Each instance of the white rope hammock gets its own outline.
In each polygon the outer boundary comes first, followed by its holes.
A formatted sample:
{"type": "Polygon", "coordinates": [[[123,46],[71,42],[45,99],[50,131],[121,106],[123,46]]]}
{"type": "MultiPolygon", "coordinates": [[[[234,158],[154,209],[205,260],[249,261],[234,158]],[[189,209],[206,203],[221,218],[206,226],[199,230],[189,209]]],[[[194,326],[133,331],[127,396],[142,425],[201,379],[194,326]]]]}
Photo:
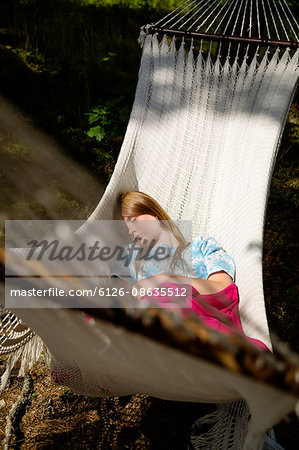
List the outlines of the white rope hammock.
{"type": "MultiPolygon", "coordinates": [[[[240,295],[240,314],[245,335],[262,341],[271,349],[263,295],[262,266],[263,232],[266,203],[277,153],[286,118],[297,83],[299,50],[266,51],[259,60],[258,50],[247,65],[247,53],[241,60],[238,53],[233,61],[228,52],[224,64],[219,53],[203,53],[203,42],[197,51],[190,45],[165,36],[161,39],[155,34],[145,37],[136,95],[124,142],[110,182],[97,208],[77,233],[88,234],[90,224],[99,219],[111,219],[118,194],[130,190],[138,189],[154,197],[174,219],[192,220],[194,235],[214,236],[234,259],[237,268],[236,281],[240,295]]],[[[68,310],[16,309],[15,313],[40,336],[52,354],[52,366],[58,383],[66,384],[77,393],[94,396],[126,395],[139,392],[170,400],[213,402],[218,403],[246,399],[252,415],[249,431],[244,449],[260,448],[265,431],[295,407],[297,398],[294,392],[264,384],[169,347],[128,330],[112,326],[99,319],[91,323],[76,311],[68,310]]],[[[281,6],[286,2],[260,1],[218,2],[187,1],[158,25],[200,29],[200,8],[205,8],[206,18],[210,10],[212,23],[204,22],[208,30],[228,26],[231,17],[241,11],[234,23],[240,24],[239,18],[255,5],[276,12],[279,24],[282,18],[281,6]],[[183,23],[180,14],[185,11],[183,23]],[[220,21],[224,6],[226,10],[220,21]]],[[[12,342],[24,333],[24,344],[31,336],[9,312],[3,319],[1,331],[1,352],[17,351],[21,341],[12,342]]],[[[257,21],[258,37],[266,30],[270,39],[273,23],[262,27],[257,21]]],[[[10,370],[22,350],[17,355],[11,355],[3,382],[8,378],[10,370]]],[[[291,31],[297,40],[294,25],[285,27],[285,39],[289,40],[291,31]]],[[[239,448],[235,438],[234,444],[217,448],[239,448]]],[[[272,355],[259,355],[260,364],[272,355]]],[[[26,357],[28,363],[34,359],[32,353],[26,357]]],[[[288,7],[283,12],[291,17],[288,7]]],[[[247,29],[241,21],[241,31],[247,29]]],[[[24,348],[30,348],[30,339],[24,348]]],[[[40,340],[39,354],[43,345],[40,340]]]]}

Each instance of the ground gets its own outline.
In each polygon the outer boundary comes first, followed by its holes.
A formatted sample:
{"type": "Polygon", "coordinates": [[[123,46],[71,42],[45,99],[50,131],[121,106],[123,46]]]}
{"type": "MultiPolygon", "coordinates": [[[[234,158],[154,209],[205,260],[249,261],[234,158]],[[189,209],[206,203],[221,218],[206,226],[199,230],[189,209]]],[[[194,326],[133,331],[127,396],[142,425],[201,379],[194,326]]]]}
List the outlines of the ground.
{"type": "MultiPolygon", "coordinates": [[[[1,86],[5,88],[7,96],[22,108],[26,120],[32,121],[45,132],[50,134],[78,160],[93,171],[99,178],[104,176],[107,182],[112,172],[123,136],[106,137],[99,143],[87,137],[85,111],[90,111],[90,105],[81,106],[82,99],[88,98],[103,108],[107,107],[107,98],[98,100],[96,88],[100,90],[111,78],[114,86],[135,86],[137,73],[126,67],[114,69],[113,51],[118,51],[120,57],[130,54],[138,60],[133,51],[114,50],[109,54],[105,43],[105,64],[98,55],[99,67],[93,72],[88,64],[69,64],[69,60],[83,41],[79,32],[77,41],[72,33],[73,48],[69,44],[68,38],[70,31],[63,22],[63,14],[56,14],[56,22],[62,21],[61,35],[68,44],[64,49],[61,39],[52,39],[57,29],[47,13],[35,20],[35,15],[18,16],[19,26],[33,31],[32,36],[39,35],[43,46],[52,49],[53,43],[58,42],[54,54],[59,53],[61,47],[67,54],[67,64],[61,67],[53,58],[43,56],[41,44],[34,50],[21,48],[19,42],[24,35],[26,48],[28,35],[23,31],[16,35],[12,25],[0,17],[0,40],[1,86]],[[51,104],[56,92],[57,100],[64,99],[64,107],[51,104]],[[73,98],[78,110],[73,116],[73,98]],[[120,81],[114,82],[114,74],[119,74],[120,81]],[[112,66],[104,77],[104,67],[112,66]],[[42,16],[43,22],[38,34],[38,26],[42,16]],[[96,92],[89,93],[92,86],[96,92]]],[[[185,448],[192,423],[211,407],[194,403],[170,402],[139,394],[108,399],[90,398],[75,395],[66,387],[54,385],[51,381],[49,369],[41,359],[33,368],[26,379],[27,392],[25,402],[21,405],[13,419],[10,449],[128,449],[181,450],[185,448]]],[[[263,265],[263,272],[266,308],[271,333],[276,335],[298,353],[297,331],[298,327],[298,277],[296,272],[298,248],[296,214],[298,210],[298,194],[299,184],[297,159],[299,115],[298,102],[295,97],[287,122],[285,131],[273,174],[265,219],[263,265]]],[[[33,200],[29,201],[27,195],[19,192],[15,195],[1,166],[0,190],[3,197],[1,213],[9,211],[9,218],[45,219],[46,212],[33,200]]],[[[67,194],[56,179],[43,179],[62,206],[61,216],[73,219],[88,217],[96,203],[90,194],[90,205],[81,204],[67,194]]],[[[17,366],[13,371],[8,384],[0,399],[0,441],[5,438],[8,415],[23,389],[24,379],[17,376],[18,370],[17,366]]],[[[287,450],[297,449],[299,440],[298,423],[295,415],[291,415],[275,427],[278,442],[287,450]]],[[[13,164],[28,157],[24,148],[14,145],[9,147],[0,145],[13,164]]],[[[107,35],[111,41],[111,32],[102,32],[97,15],[94,28],[100,35],[94,34],[94,45],[100,45],[107,35]]],[[[129,28],[122,11],[117,16],[121,27],[129,28]]],[[[134,38],[128,37],[129,44],[134,48],[137,25],[132,24],[134,38]]],[[[125,41],[125,30],[121,29],[116,47],[125,41]]],[[[0,357],[0,374],[5,370],[6,357],[0,357]]],[[[0,244],[4,239],[2,223],[0,229],[0,244]]],[[[94,14],[93,9],[87,19],[89,25],[94,14]]],[[[110,26],[108,15],[102,20],[110,26]]],[[[103,8],[98,14],[108,14],[103,8]]],[[[83,26],[84,32],[92,28],[83,26]]],[[[49,8],[54,2],[46,2],[49,8]]],[[[113,96],[120,97],[118,90],[113,96]]]]}

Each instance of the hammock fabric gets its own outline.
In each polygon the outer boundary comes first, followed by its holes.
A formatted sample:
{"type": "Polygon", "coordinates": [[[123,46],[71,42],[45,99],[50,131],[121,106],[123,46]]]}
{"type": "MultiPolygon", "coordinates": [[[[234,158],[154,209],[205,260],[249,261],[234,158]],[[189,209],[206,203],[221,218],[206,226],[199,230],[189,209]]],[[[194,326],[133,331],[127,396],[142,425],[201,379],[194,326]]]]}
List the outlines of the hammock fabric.
{"type": "MultiPolygon", "coordinates": [[[[193,220],[193,235],[209,235],[215,237],[234,259],[237,268],[236,281],[240,296],[240,315],[244,333],[251,338],[260,340],[271,349],[263,296],[262,269],[263,232],[266,202],[269,192],[271,177],[286,117],[293,97],[298,75],[298,51],[266,51],[260,61],[256,52],[247,65],[247,56],[230,61],[228,56],[223,64],[220,55],[204,54],[202,44],[197,52],[183,41],[178,45],[176,39],[142,34],[144,45],[135,100],[123,145],[111,180],[98,206],[83,226],[78,230],[78,234],[87,235],[90,226],[95,220],[112,219],[118,193],[138,189],[154,197],[174,219],[193,220]]],[[[75,393],[93,396],[117,396],[143,392],[163,399],[220,403],[246,399],[252,414],[244,448],[261,448],[265,431],[295,408],[298,394],[296,384],[291,386],[281,382],[283,375],[270,377],[262,369],[269,364],[278,373],[279,369],[271,359],[272,355],[255,353],[255,369],[245,375],[228,353],[221,364],[213,364],[215,360],[188,354],[128,329],[109,324],[109,317],[100,312],[96,321],[77,311],[58,309],[15,309],[15,313],[43,340],[35,342],[39,354],[45,342],[52,355],[52,376],[54,381],[68,385],[75,393]]],[[[9,371],[23,350],[23,361],[33,361],[32,338],[19,353],[11,356],[3,381],[8,378],[9,371]]],[[[166,329],[171,317],[173,329],[183,327],[182,319],[168,315],[160,310],[158,315],[166,329]]],[[[225,444],[226,435],[217,448],[238,448],[242,439],[235,438],[234,443],[225,444]]],[[[10,336],[12,341],[18,337],[16,326],[10,336]]],[[[197,448],[208,448],[210,435],[205,437],[205,445],[197,448]]],[[[21,344],[17,343],[7,349],[15,351],[21,344]]],[[[286,375],[287,367],[285,361],[282,372],[286,375]]],[[[145,325],[146,313],[140,320],[145,325]]],[[[234,354],[232,345],[228,343],[228,347],[234,354]]],[[[199,334],[204,343],[204,332],[199,334]]],[[[243,349],[250,352],[243,342],[243,349]]]]}
{"type": "MultiPolygon", "coordinates": [[[[247,67],[245,58],[241,66],[226,64],[221,67],[218,56],[214,64],[209,53],[205,60],[200,52],[195,62],[192,47],[187,53],[183,42],[176,53],[175,38],[170,43],[165,36],[160,45],[157,36],[148,36],[145,42],[134,106],[121,152],[109,185],[100,203],[88,221],[112,218],[113,205],[119,193],[132,189],[138,189],[152,196],[176,219],[192,220],[194,235],[212,235],[233,257],[237,266],[236,282],[240,292],[240,313],[245,334],[262,341],[271,349],[264,305],[261,264],[262,260],[263,232],[265,209],[272,173],[286,115],[290,105],[297,78],[298,50],[291,59],[287,50],[280,59],[278,49],[269,61],[267,52],[259,65],[255,59],[247,67]]],[[[87,233],[88,223],[81,231],[87,233]]]]}

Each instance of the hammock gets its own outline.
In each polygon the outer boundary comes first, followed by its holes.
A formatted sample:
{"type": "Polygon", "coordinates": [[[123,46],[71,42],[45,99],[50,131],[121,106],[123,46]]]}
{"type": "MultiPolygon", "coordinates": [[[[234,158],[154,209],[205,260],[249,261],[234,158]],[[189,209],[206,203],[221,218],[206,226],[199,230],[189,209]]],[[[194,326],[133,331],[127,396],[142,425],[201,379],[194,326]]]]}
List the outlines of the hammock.
{"type": "MultiPolygon", "coordinates": [[[[282,17],[282,2],[273,2],[268,13],[275,26],[263,14],[263,23],[258,12],[265,11],[264,2],[255,2],[262,8],[253,14],[253,2],[220,2],[187,1],[161,22],[144,28],[140,37],[143,50],[135,99],[126,134],[113,175],[100,203],[78,233],[84,236],[96,220],[111,219],[118,193],[138,189],[154,197],[174,219],[192,220],[194,235],[214,236],[234,259],[237,268],[236,281],[240,295],[240,315],[245,335],[262,341],[271,349],[263,296],[262,265],[263,232],[266,204],[272,174],[286,117],[295,91],[298,74],[298,51],[290,41],[298,39],[295,31],[297,26],[286,3],[282,17]],[[211,31],[230,37],[218,44],[206,44],[202,38],[211,31]],[[252,18],[256,16],[257,42],[253,50],[246,40],[252,38],[252,18]],[[183,32],[183,40],[179,44],[175,36],[183,32]],[[195,42],[196,33],[202,33],[200,42],[195,42]],[[286,33],[282,43],[281,27],[286,33]],[[260,47],[264,39],[268,47],[260,47]],[[237,31],[240,40],[233,39],[237,31]],[[279,23],[274,22],[274,12],[279,23]]],[[[216,334],[203,329],[193,321],[185,322],[165,311],[146,312],[121,310],[95,310],[93,320],[84,313],[66,309],[19,309],[3,313],[1,333],[1,353],[11,353],[2,382],[3,387],[15,362],[22,356],[22,372],[47,346],[52,356],[53,381],[69,386],[75,393],[93,396],[115,396],[142,393],[170,400],[229,403],[208,420],[215,421],[217,429],[193,442],[199,448],[241,448],[247,431],[244,448],[261,448],[265,431],[295,408],[298,397],[298,383],[294,378],[299,362],[290,355],[276,357],[264,354],[243,341],[226,338],[223,343],[216,334]],[[250,426],[247,430],[248,413],[239,414],[239,426],[229,425],[236,401],[246,398],[251,414],[250,426]],[[228,435],[219,431],[221,421],[229,430],[242,428],[243,432],[227,443],[228,435]],[[220,345],[222,358],[217,350],[220,345]],[[192,342],[199,348],[195,351],[192,342]],[[36,334],[27,328],[25,322],[36,334]]]]}

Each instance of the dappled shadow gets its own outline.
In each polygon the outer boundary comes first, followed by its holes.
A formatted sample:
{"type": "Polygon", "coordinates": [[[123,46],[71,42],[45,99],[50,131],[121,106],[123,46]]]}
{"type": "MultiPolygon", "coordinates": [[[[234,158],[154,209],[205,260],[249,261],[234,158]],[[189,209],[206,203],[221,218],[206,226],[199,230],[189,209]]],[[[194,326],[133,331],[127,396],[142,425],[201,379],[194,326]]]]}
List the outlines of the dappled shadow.
{"type": "Polygon", "coordinates": [[[0,97],[0,142],[1,190],[2,194],[1,211],[1,229],[3,230],[5,219],[29,219],[80,218],[85,219],[104,192],[105,183],[101,180],[94,177],[64,154],[59,147],[48,138],[40,133],[25,119],[2,99],[0,97]]]}
{"type": "MultiPolygon", "coordinates": [[[[272,69],[267,70],[267,63],[263,69],[258,69],[260,62],[256,61],[252,68],[247,64],[245,72],[239,68],[244,61],[241,60],[235,74],[232,70],[233,59],[231,60],[229,70],[220,64],[218,74],[212,62],[211,69],[207,72],[206,63],[209,57],[203,53],[203,62],[197,72],[193,72],[198,63],[196,58],[194,65],[190,66],[187,61],[187,53],[184,59],[175,60],[167,54],[161,52],[158,60],[157,51],[150,68],[154,75],[149,74],[149,101],[148,106],[151,110],[151,120],[159,122],[163,110],[170,117],[178,111],[183,113],[193,107],[198,114],[208,108],[216,114],[225,115],[237,113],[239,117],[248,117],[253,114],[263,117],[276,118],[277,114],[276,108],[270,105],[274,92],[277,104],[282,104],[286,96],[292,94],[295,82],[290,84],[288,78],[282,76],[284,66],[275,74],[274,69],[278,63],[274,63],[272,69]],[[202,105],[194,105],[194,99],[202,101],[202,105]],[[188,77],[189,72],[194,74],[188,77]],[[232,103],[235,98],[235,107],[232,103]],[[241,81],[237,82],[239,76],[241,81]]],[[[268,62],[275,61],[275,53],[267,58],[268,62]]],[[[189,46],[185,46],[185,52],[189,50],[189,46]]],[[[278,53],[279,57],[277,62],[281,59],[282,55],[278,53]]],[[[195,52],[194,59],[199,56],[195,52]]],[[[179,44],[177,50],[181,49],[179,44]]]]}
{"type": "MultiPolygon", "coordinates": [[[[33,2],[21,5],[18,0],[2,4],[4,29],[11,31],[0,35],[0,43],[21,49],[17,54],[27,65],[26,76],[11,62],[11,49],[2,50],[3,61],[6,65],[6,70],[1,76],[1,92],[9,99],[37,118],[43,117],[43,121],[57,110],[62,113],[81,115],[83,111],[98,103],[99,99],[133,89],[136,83],[141,52],[137,42],[140,26],[154,21],[165,13],[146,8],[110,7],[89,4],[71,3],[67,0],[56,2],[33,2]],[[13,8],[14,4],[19,6],[13,8]]],[[[224,113],[223,93],[220,94],[217,111],[224,113]]],[[[161,61],[161,71],[168,64],[164,57],[161,61]]],[[[181,97],[188,98],[188,86],[181,97]]]]}
{"type": "Polygon", "coordinates": [[[43,107],[48,109],[47,114],[56,108],[76,111],[89,108],[98,102],[99,98],[106,97],[107,93],[124,91],[136,83],[140,54],[140,49],[137,43],[139,28],[144,19],[144,9],[133,9],[126,7],[105,7],[98,5],[76,3],[64,0],[45,2],[21,2],[15,0],[1,3],[2,14],[0,23],[3,31],[0,35],[0,44],[7,46],[7,54],[17,48],[17,56],[27,63],[32,73],[31,79],[25,84],[17,70],[10,66],[10,60],[6,59],[7,77],[2,73],[1,92],[15,103],[25,108],[28,113],[40,115],[39,101],[43,100],[43,107]],[[20,80],[24,87],[17,97],[13,90],[14,85],[18,86],[20,80]]]}
{"type": "MultiPolygon", "coordinates": [[[[184,440],[182,435],[186,436],[191,420],[187,416],[190,412],[192,419],[197,417],[195,413],[191,413],[190,404],[186,404],[173,402],[166,402],[156,399],[153,403],[153,408],[148,413],[148,419],[145,418],[144,426],[148,434],[152,433],[151,439],[157,449],[160,442],[164,445],[160,448],[167,448],[168,442],[172,450],[176,444],[180,445],[184,440]],[[167,423],[163,421],[163,416],[167,411],[168,415],[171,410],[171,418],[167,419],[167,423]],[[157,434],[152,432],[157,424],[157,434]],[[186,420],[181,428],[181,420],[186,420]],[[178,423],[180,423],[180,427],[175,428],[178,423]]],[[[47,75],[34,74],[22,63],[19,67],[15,60],[11,65],[16,77],[12,80],[7,77],[8,87],[8,96],[15,95],[16,100],[23,98],[25,102],[30,109],[30,113],[35,114],[39,103],[45,109],[55,108],[56,103],[52,104],[50,99],[53,93],[48,90],[49,81],[44,82],[47,75]],[[18,92],[14,94],[14,88],[19,89],[20,84],[19,80],[24,78],[28,80],[18,92]],[[44,98],[43,93],[49,97],[44,98]],[[45,99],[44,104],[40,99],[45,99]],[[41,91],[37,92],[37,86],[41,91]],[[33,92],[35,97],[31,97],[33,92]],[[37,82],[38,78],[42,80],[37,82]]],[[[74,89],[75,83],[71,82],[68,87],[67,80],[71,73],[75,73],[77,66],[70,64],[68,68],[64,73],[65,78],[58,91],[55,91],[55,102],[59,100],[59,96],[63,85],[67,90],[68,94],[63,93],[65,103],[70,102],[69,108],[71,108],[79,103],[90,88],[86,104],[90,104],[101,96],[107,85],[106,83],[111,82],[109,89],[113,90],[113,85],[123,85],[124,77],[124,71],[120,76],[112,63],[110,68],[107,72],[106,78],[97,78],[98,74],[103,71],[104,63],[95,71],[91,77],[83,75],[80,81],[84,84],[87,79],[88,83],[86,89],[81,92],[79,88],[74,89]]],[[[224,114],[226,110],[225,105],[227,99],[223,93],[219,92],[217,102],[214,106],[216,111],[220,114],[224,114]]],[[[135,441],[138,437],[128,428],[123,432],[122,441],[127,443],[135,441]]],[[[187,100],[190,95],[190,87],[185,87],[182,94],[182,102],[179,107],[187,107],[187,100]]],[[[134,34],[134,49],[136,45],[136,70],[136,75],[129,75],[130,83],[134,84],[136,80],[137,68],[137,63],[140,53],[135,42],[136,37],[134,34]]],[[[35,194],[36,184],[33,183],[34,180],[29,177],[27,186],[28,190],[35,194]]],[[[263,105],[258,103],[258,107],[260,113],[271,115],[273,113],[263,105]]],[[[138,186],[136,171],[133,167],[130,173],[132,176],[132,184],[138,186]]],[[[78,193],[83,194],[85,189],[82,184],[73,186],[69,177],[70,184],[68,187],[74,188],[78,185],[78,193]]],[[[248,249],[249,251],[257,249],[261,251],[260,244],[252,243],[248,249]]],[[[117,428],[117,422],[122,422],[120,417],[116,416],[116,420],[112,428],[111,437],[113,437],[113,427],[117,428]]],[[[250,107],[247,103],[241,112],[245,115],[250,111],[250,107]]],[[[69,435],[62,433],[62,442],[69,442],[69,435]]],[[[4,59],[12,57],[8,50],[4,50],[4,59]]],[[[159,103],[153,102],[153,110],[159,111],[159,103]]],[[[176,112],[176,106],[172,105],[169,110],[171,115],[176,112]]],[[[94,205],[101,195],[99,194],[91,198],[94,205]]],[[[162,85],[157,90],[157,98],[165,88],[162,85]]],[[[9,169],[13,164],[13,158],[9,157],[6,161],[10,163],[9,169]]],[[[162,68],[166,68],[166,60],[161,60],[162,68]]],[[[249,86],[244,96],[250,96],[249,86]]],[[[110,39],[113,33],[111,29],[107,35],[110,39]]],[[[85,432],[89,433],[91,428],[87,426],[85,432]]],[[[18,196],[18,188],[14,192],[14,196],[18,196]]],[[[41,177],[40,180],[44,184],[45,178],[41,177]]],[[[95,440],[97,436],[95,432],[92,436],[95,440]]],[[[280,290],[282,296],[283,294],[283,287],[280,290]]],[[[111,63],[115,60],[111,56],[111,63]]],[[[95,9],[89,9],[94,13],[95,9]]],[[[68,171],[70,171],[69,165],[67,165],[68,171]]],[[[30,168],[34,171],[34,165],[30,168]]],[[[271,290],[275,292],[275,286],[271,290]]],[[[130,426],[135,427],[134,422],[130,426]]],[[[58,442],[54,440],[54,446],[58,442]]],[[[124,25],[127,21],[123,20],[124,25]]],[[[128,56],[129,50],[125,56],[128,56]]],[[[102,425],[100,423],[99,431],[102,425]]],[[[56,82],[60,83],[61,79],[56,82]]],[[[97,21],[95,17],[95,25],[97,21]]],[[[257,98],[258,102],[261,100],[257,98]]]]}

